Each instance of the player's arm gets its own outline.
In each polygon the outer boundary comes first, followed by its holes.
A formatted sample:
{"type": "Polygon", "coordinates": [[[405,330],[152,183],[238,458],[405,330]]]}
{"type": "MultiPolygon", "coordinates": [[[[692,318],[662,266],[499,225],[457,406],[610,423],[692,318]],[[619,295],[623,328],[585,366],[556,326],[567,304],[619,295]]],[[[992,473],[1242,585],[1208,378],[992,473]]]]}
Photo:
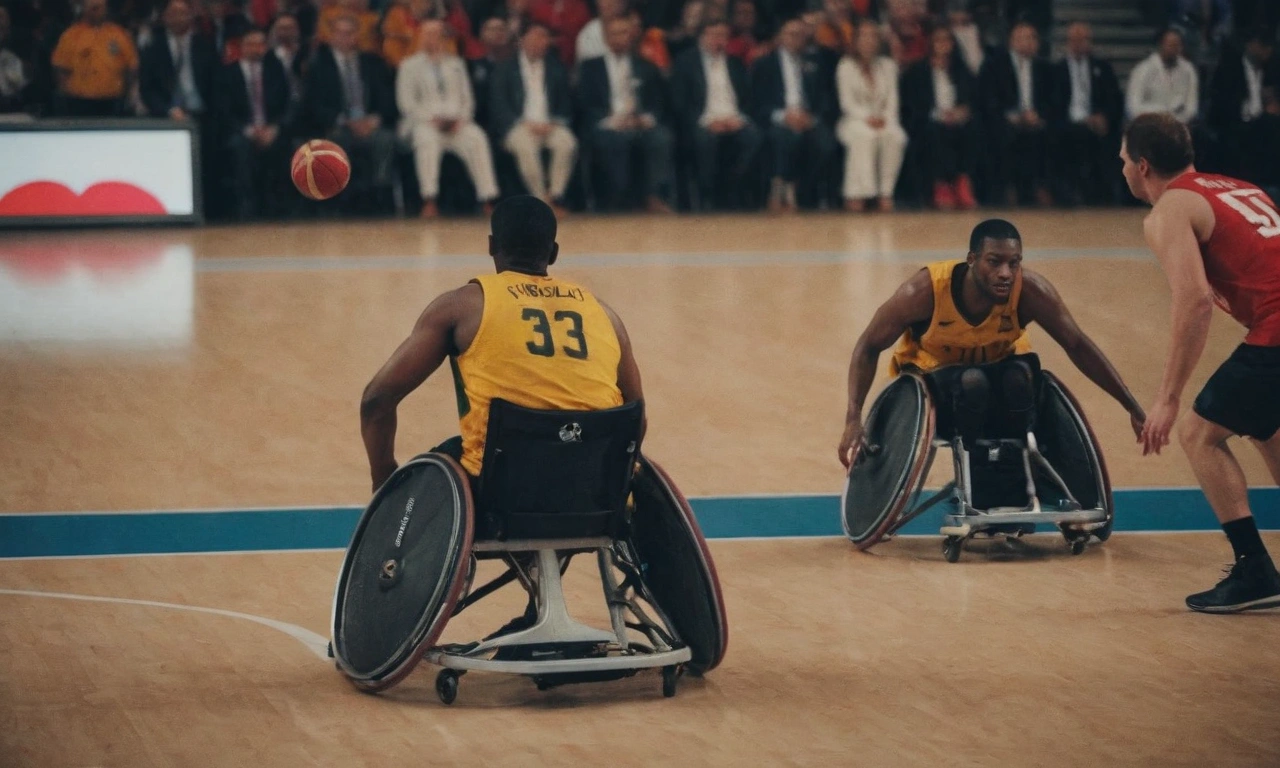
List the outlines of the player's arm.
{"type": "Polygon", "coordinates": [[[933,311],[933,293],[929,270],[921,270],[901,286],[889,300],[879,307],[871,322],[858,339],[852,354],[848,375],[848,403],[844,433],[837,451],[841,462],[847,469],[852,459],[851,452],[854,446],[861,438],[863,408],[877,370],[880,354],[892,346],[899,337],[913,324],[929,320],[933,311]]]}
{"type": "Polygon", "coordinates": [[[398,467],[394,454],[398,404],[428,378],[444,361],[453,347],[453,330],[471,302],[482,296],[479,286],[468,285],[437,297],[421,314],[408,338],[404,340],[380,370],[376,373],[363,392],[360,409],[362,435],[369,461],[372,483],[375,491],[398,467]]]}
{"type": "Polygon", "coordinates": [[[1139,434],[1145,415],[1142,408],[1110,361],[1096,344],[1078,325],[1058,293],[1047,279],[1035,272],[1024,269],[1022,291],[1019,309],[1024,321],[1038,323],[1064,350],[1073,364],[1091,381],[1112,396],[1132,417],[1135,434],[1139,434]]]}
{"type": "MultiPolygon", "coordinates": [[[[627,331],[620,317],[608,306],[600,302],[614,328],[619,343],[621,354],[617,374],[617,382],[624,403],[638,402],[644,399],[639,369],[633,354],[631,342],[627,331]]],[[[647,414],[642,416],[641,435],[642,440],[647,430],[647,414]]]]}
{"type": "Polygon", "coordinates": [[[1212,221],[1212,211],[1205,200],[1197,194],[1183,190],[1170,190],[1162,196],[1144,223],[1144,234],[1149,245],[1161,263],[1171,290],[1171,341],[1161,385],[1143,436],[1144,453],[1157,452],[1166,444],[1178,411],[1182,392],[1206,345],[1214,306],[1214,295],[1207,279],[1193,221],[1198,216],[1212,221]]]}

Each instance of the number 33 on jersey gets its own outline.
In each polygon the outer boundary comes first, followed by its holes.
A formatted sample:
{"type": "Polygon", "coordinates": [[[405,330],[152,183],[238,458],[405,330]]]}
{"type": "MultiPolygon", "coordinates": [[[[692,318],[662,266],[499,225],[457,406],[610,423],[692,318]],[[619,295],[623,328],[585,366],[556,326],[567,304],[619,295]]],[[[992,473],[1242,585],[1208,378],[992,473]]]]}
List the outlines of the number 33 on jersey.
{"type": "Polygon", "coordinates": [[[560,279],[508,271],[474,278],[485,294],[483,313],[474,339],[466,351],[452,360],[463,442],[463,467],[477,475],[482,463],[490,402],[497,397],[527,408],[563,410],[599,410],[622,405],[622,397],[616,381],[622,352],[611,319],[595,297],[582,286],[560,279]]]}
{"type": "Polygon", "coordinates": [[[1209,202],[1215,217],[1214,229],[1208,241],[1200,244],[1207,280],[1217,296],[1218,304],[1249,330],[1245,343],[1263,346],[1280,346],[1280,215],[1274,203],[1264,191],[1249,183],[1224,176],[1191,172],[1177,177],[1167,188],[1186,190],[1200,195],[1209,202]]]}

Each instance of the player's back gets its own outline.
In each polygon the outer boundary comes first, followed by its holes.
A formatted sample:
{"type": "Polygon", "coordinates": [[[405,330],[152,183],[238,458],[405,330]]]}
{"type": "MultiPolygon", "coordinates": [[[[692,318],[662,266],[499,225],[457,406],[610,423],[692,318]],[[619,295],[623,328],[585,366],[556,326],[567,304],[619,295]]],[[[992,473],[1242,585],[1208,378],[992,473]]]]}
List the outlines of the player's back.
{"type": "Polygon", "coordinates": [[[477,332],[468,349],[453,360],[464,452],[461,464],[474,475],[480,473],[490,402],[497,397],[527,408],[558,410],[601,410],[623,404],[616,378],[622,351],[611,318],[594,296],[582,286],[555,278],[508,271],[474,278],[484,292],[484,309],[477,332]]]}
{"type": "Polygon", "coordinates": [[[1271,198],[1262,190],[1248,182],[1220,175],[1191,172],[1177,177],[1167,188],[1186,190],[1200,195],[1212,206],[1215,222],[1211,237],[1200,245],[1207,278],[1216,295],[1219,305],[1249,330],[1245,343],[1263,346],[1280,346],[1280,214],[1271,198]]]}

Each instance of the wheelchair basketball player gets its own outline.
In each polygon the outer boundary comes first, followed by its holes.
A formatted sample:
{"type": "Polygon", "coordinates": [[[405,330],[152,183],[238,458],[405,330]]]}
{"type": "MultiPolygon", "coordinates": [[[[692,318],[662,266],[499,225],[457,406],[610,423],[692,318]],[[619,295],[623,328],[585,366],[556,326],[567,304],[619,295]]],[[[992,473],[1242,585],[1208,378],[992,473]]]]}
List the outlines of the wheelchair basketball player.
{"type": "MultiPolygon", "coordinates": [[[[1043,276],[1022,268],[1022,241],[1018,230],[1006,220],[988,219],[972,229],[967,259],[933,263],[910,278],[882,305],[856,343],[850,364],[846,423],[837,454],[847,470],[851,465],[855,447],[862,444],[864,403],[874,379],[880,354],[898,341],[889,370],[894,375],[909,371],[924,374],[938,408],[938,434],[947,439],[957,436],[970,451],[979,439],[1023,439],[1030,431],[1036,407],[1038,357],[1031,352],[1024,328],[1038,322],[1064,349],[1075,366],[1110,395],[1128,412],[1135,435],[1141,435],[1144,411],[1098,346],[1080,329],[1055,289],[1043,276]]],[[[990,496],[990,489],[974,488],[975,496],[990,496]]]]}

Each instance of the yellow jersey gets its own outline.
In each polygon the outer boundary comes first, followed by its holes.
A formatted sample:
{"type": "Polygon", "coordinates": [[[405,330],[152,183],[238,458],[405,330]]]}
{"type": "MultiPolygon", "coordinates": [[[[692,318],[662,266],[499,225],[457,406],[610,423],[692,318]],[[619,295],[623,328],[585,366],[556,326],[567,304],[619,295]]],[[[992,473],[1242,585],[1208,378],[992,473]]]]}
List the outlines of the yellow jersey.
{"type": "Polygon", "coordinates": [[[124,95],[127,74],[139,67],[137,52],[129,34],[120,26],[107,21],[96,27],[83,22],[76,22],[61,35],[52,56],[53,67],[69,71],[65,89],[70,96],[87,99],[119,98],[124,95]]]}
{"type": "Polygon", "coordinates": [[[928,265],[933,292],[934,310],[927,327],[907,329],[894,351],[890,367],[891,374],[896,376],[905,368],[909,367],[925,372],[956,364],[975,365],[995,362],[1015,354],[1031,352],[1030,342],[1019,322],[1018,309],[1023,275],[1018,271],[1007,303],[995,305],[983,321],[975,325],[970,323],[958,309],[953,291],[960,289],[952,281],[964,261],[953,260],[928,265]]]}
{"type": "Polygon", "coordinates": [[[483,313],[474,339],[466,351],[451,359],[457,397],[463,447],[462,466],[475,477],[480,474],[486,440],[490,402],[497,397],[527,408],[561,410],[601,410],[623,405],[616,379],[622,351],[610,317],[589,290],[568,281],[507,271],[474,278],[484,293],[483,313]]]}

